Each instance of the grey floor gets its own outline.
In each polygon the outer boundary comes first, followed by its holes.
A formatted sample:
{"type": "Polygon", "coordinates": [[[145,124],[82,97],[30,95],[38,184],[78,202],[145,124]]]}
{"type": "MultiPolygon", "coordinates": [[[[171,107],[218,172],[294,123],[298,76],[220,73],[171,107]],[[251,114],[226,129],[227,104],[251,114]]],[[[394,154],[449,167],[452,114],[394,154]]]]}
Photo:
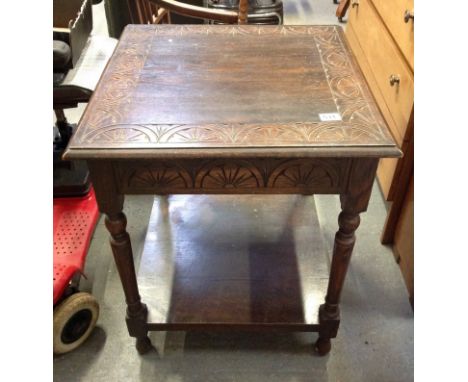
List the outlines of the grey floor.
{"type": "MultiPolygon", "coordinates": [[[[302,381],[381,382],[404,382],[413,380],[413,315],[403,280],[390,248],[380,245],[379,238],[386,214],[384,200],[375,184],[368,212],[362,215],[362,222],[357,234],[357,241],[342,297],[342,321],[338,336],[333,342],[332,352],[327,357],[317,357],[311,349],[316,337],[315,333],[276,334],[153,332],[150,337],[157,350],[141,357],[134,349],[134,341],[128,337],[124,319],[124,297],[108,243],[108,236],[101,219],[94,233],[85,270],[89,278],[82,283],[82,289],[91,292],[100,301],[101,311],[97,327],[87,342],[74,352],[54,358],[54,381],[169,381],[174,382],[211,381],[271,381],[298,382],[302,381]]],[[[285,24],[336,24],[335,7],[331,0],[285,0],[285,24]]],[[[154,198],[150,196],[131,196],[126,198],[125,211],[128,218],[128,230],[132,239],[136,261],[138,266],[154,198]]],[[[315,196],[315,205],[327,252],[330,258],[339,209],[339,198],[332,196],[315,196]]],[[[94,7],[94,33],[105,34],[106,28],[102,4],[94,7]]],[[[78,120],[83,106],[66,114],[72,122],[78,120]]]]}

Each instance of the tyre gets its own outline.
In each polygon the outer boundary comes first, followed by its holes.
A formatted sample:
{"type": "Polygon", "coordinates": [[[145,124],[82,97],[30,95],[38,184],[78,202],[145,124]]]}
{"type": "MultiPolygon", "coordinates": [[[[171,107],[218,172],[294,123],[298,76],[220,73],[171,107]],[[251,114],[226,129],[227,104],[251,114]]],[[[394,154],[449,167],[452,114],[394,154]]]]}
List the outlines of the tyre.
{"type": "Polygon", "coordinates": [[[80,292],[72,295],[64,300],[54,309],[53,318],[53,348],[54,354],[61,354],[69,352],[75,349],[83,343],[89,336],[94,328],[99,315],[99,305],[96,299],[91,294],[80,292]]]}

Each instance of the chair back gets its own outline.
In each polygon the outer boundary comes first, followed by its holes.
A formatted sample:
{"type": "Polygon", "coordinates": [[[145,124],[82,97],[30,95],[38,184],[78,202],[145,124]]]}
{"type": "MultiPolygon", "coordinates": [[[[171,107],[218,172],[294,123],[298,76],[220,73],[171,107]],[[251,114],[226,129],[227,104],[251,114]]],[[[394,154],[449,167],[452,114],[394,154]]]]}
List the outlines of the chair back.
{"type": "Polygon", "coordinates": [[[215,21],[228,24],[247,24],[248,20],[248,0],[239,0],[239,7],[238,12],[227,10],[214,9],[186,4],[176,0],[127,0],[128,5],[132,22],[136,24],[148,24],[171,23],[170,12],[185,16],[207,20],[215,21]]]}
{"type": "Polygon", "coordinates": [[[164,8],[160,7],[157,3],[153,3],[148,0],[127,0],[128,5],[131,19],[132,23],[137,24],[158,24],[163,22],[170,23],[170,15],[164,8]]]}

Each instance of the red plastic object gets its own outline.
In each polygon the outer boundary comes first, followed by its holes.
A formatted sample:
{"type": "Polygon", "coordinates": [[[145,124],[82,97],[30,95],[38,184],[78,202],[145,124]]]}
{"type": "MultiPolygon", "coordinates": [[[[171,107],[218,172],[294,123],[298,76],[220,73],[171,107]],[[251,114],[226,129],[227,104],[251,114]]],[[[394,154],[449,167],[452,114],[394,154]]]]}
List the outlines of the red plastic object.
{"type": "Polygon", "coordinates": [[[77,271],[82,273],[87,252],[90,242],[99,214],[94,192],[92,187],[90,191],[85,197],[67,198],[55,198],[53,202],[53,233],[54,237],[53,266],[53,301],[54,305],[59,300],[72,277],[77,271]]]}

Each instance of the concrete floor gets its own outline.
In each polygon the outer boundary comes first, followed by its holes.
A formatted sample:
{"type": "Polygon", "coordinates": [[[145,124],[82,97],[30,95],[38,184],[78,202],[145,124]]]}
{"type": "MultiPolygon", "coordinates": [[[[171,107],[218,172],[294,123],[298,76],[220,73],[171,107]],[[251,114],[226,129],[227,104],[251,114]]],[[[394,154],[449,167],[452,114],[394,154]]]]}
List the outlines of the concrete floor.
{"type": "MultiPolygon", "coordinates": [[[[125,308],[123,293],[108,243],[108,235],[101,219],[94,233],[85,270],[89,280],[82,281],[82,290],[91,292],[100,302],[101,312],[97,327],[89,339],[78,349],[71,353],[54,358],[54,381],[165,381],[169,382],[216,381],[268,381],[297,382],[301,381],[384,382],[404,382],[413,380],[413,315],[403,280],[390,248],[380,245],[379,238],[386,214],[385,205],[379,189],[375,184],[368,212],[362,215],[361,225],[357,233],[357,242],[342,296],[342,320],[340,329],[330,354],[325,357],[317,357],[311,349],[317,335],[313,333],[256,334],[248,333],[153,332],[150,336],[157,350],[141,357],[134,349],[134,342],[128,335],[124,320],[125,308]]],[[[331,0],[285,0],[285,24],[336,24],[335,7],[331,0]]],[[[154,198],[150,196],[128,196],[124,207],[138,267],[154,198]]],[[[339,199],[334,196],[315,196],[316,211],[324,239],[327,254],[330,259],[339,210],[339,199]]],[[[94,7],[95,33],[106,33],[102,4],[94,7]]],[[[82,107],[66,113],[72,122],[77,121],[82,111],[82,107]]]]}

